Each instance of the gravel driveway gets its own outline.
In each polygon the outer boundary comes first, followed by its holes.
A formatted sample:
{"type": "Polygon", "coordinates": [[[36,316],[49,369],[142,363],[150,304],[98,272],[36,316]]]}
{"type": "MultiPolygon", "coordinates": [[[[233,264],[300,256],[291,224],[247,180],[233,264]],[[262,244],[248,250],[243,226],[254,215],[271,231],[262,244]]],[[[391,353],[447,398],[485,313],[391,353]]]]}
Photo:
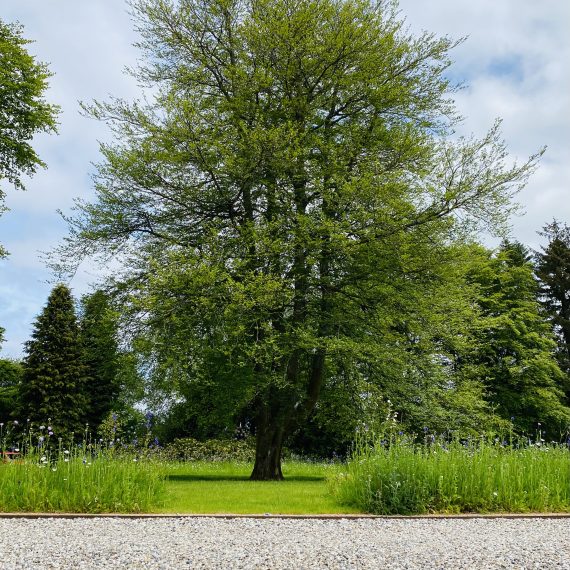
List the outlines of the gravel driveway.
{"type": "Polygon", "coordinates": [[[175,517],[156,519],[92,518],[88,519],[0,519],[0,566],[1,570],[70,568],[77,569],[121,568],[138,569],[177,569],[182,568],[333,569],[427,569],[431,568],[478,569],[508,568],[513,569],[570,569],[570,518],[544,519],[353,519],[328,520],[308,519],[228,519],[175,517]]]}

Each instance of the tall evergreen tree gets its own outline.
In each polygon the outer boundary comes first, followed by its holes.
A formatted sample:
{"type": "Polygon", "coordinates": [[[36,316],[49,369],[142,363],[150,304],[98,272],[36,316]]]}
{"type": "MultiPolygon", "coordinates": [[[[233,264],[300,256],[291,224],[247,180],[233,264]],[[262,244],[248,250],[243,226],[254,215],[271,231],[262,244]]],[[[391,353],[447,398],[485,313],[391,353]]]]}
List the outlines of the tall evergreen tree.
{"type": "Polygon", "coordinates": [[[548,244],[536,253],[536,274],[540,282],[540,294],[542,303],[552,323],[556,333],[558,342],[558,348],[557,355],[560,366],[568,376],[566,392],[570,404],[570,226],[555,221],[545,226],[540,234],[548,239],[548,244]]]}
{"type": "Polygon", "coordinates": [[[74,301],[68,287],[60,283],[53,289],[43,310],[36,320],[31,340],[27,342],[25,348],[26,356],[23,363],[24,370],[20,393],[21,408],[24,417],[36,422],[45,424],[49,419],[56,435],[64,433],[81,431],[88,416],[88,400],[85,393],[87,379],[79,328],[74,307],[74,301]]]}
{"type": "Polygon", "coordinates": [[[82,310],[80,322],[81,336],[88,379],[86,387],[86,394],[89,400],[88,418],[90,426],[97,427],[113,407],[119,393],[119,358],[117,340],[117,321],[111,309],[107,295],[99,290],[91,294],[84,296],[81,301],[82,310]]]}
{"type": "Polygon", "coordinates": [[[478,301],[481,317],[477,342],[472,353],[471,364],[476,363],[474,373],[486,380],[489,400],[497,407],[497,412],[506,419],[513,418],[516,426],[522,431],[533,433],[539,423],[553,437],[558,437],[570,427],[570,408],[564,405],[564,394],[561,388],[565,378],[555,359],[556,344],[553,337],[551,328],[541,309],[537,298],[538,288],[528,250],[519,243],[504,242],[495,256],[481,251],[482,256],[475,262],[469,278],[479,287],[478,301]]]}

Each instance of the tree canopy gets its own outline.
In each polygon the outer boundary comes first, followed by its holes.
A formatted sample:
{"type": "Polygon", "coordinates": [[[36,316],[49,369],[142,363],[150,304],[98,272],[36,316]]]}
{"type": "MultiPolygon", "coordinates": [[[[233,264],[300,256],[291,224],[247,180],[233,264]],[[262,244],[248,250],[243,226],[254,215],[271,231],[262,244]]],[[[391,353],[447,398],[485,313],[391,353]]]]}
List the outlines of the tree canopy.
{"type": "Polygon", "coordinates": [[[22,26],[4,23],[0,19],[0,180],[6,179],[17,188],[23,188],[22,174],[30,175],[34,173],[38,166],[45,166],[29,142],[37,132],[55,132],[58,108],[45,100],[44,95],[48,86],[47,81],[51,75],[46,64],[37,62],[25,48],[31,42],[22,37],[22,26]]]}
{"type": "Polygon", "coordinates": [[[379,385],[405,379],[409,386],[429,385],[434,358],[453,339],[450,297],[440,295],[455,273],[457,251],[452,246],[477,226],[501,231],[513,206],[512,197],[525,183],[539,155],[520,165],[508,165],[497,122],[482,139],[456,139],[452,135],[457,118],[452,99],[454,88],[445,75],[455,41],[425,33],[415,38],[407,33],[394,2],[327,0],[179,0],[138,0],[132,3],[146,61],[134,74],[150,89],[147,99],[94,104],[87,110],[113,127],[117,142],[103,146],[94,203],[78,202],[61,260],[74,262],[86,256],[119,257],[125,270],[114,281],[136,326],[134,332],[144,337],[151,367],[174,387],[182,380],[205,383],[218,390],[233,407],[250,407],[258,441],[253,479],[281,478],[280,456],[285,437],[307,421],[326,381],[348,377],[379,385]]]}
{"type": "Polygon", "coordinates": [[[89,424],[95,429],[99,426],[105,417],[116,404],[119,393],[119,361],[117,319],[111,308],[108,298],[103,291],[99,290],[83,297],[81,301],[80,336],[86,372],[88,379],[85,388],[85,393],[89,403],[87,417],[89,424]]]}
{"type": "Polygon", "coordinates": [[[23,370],[20,362],[8,359],[0,359],[0,421],[5,423],[8,419],[13,416],[17,408],[17,396],[20,385],[23,370]]]}
{"type": "Polygon", "coordinates": [[[503,418],[511,421],[518,430],[532,435],[540,425],[550,438],[559,438],[570,425],[570,409],[566,404],[564,396],[564,375],[557,364],[555,356],[556,344],[551,327],[538,302],[538,284],[533,273],[532,257],[527,249],[519,243],[505,241],[495,255],[483,254],[482,258],[474,258],[469,277],[478,287],[478,300],[481,316],[473,349],[465,361],[475,366],[475,376],[483,379],[488,389],[488,398],[503,418]]]}
{"type": "MultiPolygon", "coordinates": [[[[30,144],[32,137],[39,132],[55,132],[56,124],[57,106],[48,104],[43,97],[47,87],[47,81],[50,75],[46,65],[38,62],[26,51],[25,46],[31,42],[23,38],[21,26],[11,24],[7,24],[0,20],[0,216],[6,209],[4,204],[5,192],[2,182],[6,180],[17,188],[24,189],[21,174],[32,175],[39,166],[45,166],[30,144]]],[[[7,252],[0,243],[0,259],[6,256],[7,252]]],[[[4,329],[0,326],[0,345],[3,341],[4,329]]]]}

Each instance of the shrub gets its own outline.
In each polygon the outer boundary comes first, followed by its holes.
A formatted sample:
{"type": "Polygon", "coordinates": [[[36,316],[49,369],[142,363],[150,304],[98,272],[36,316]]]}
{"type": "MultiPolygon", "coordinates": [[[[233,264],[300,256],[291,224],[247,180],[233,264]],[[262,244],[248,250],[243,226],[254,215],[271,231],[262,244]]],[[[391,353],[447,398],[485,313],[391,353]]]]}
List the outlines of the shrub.
{"type": "Polygon", "coordinates": [[[254,460],[255,454],[255,445],[253,439],[239,440],[225,440],[213,439],[205,441],[201,441],[191,438],[176,439],[165,447],[163,451],[163,457],[168,460],[189,461],[230,461],[249,462],[254,460]]]}

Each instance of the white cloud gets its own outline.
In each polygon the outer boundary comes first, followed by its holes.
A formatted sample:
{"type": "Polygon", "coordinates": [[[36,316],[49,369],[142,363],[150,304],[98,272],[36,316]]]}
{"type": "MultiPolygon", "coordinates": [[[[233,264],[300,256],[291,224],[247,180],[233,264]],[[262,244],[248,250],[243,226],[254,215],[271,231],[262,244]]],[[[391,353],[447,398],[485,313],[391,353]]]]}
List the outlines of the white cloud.
{"type": "MultiPolygon", "coordinates": [[[[41,61],[49,62],[53,74],[47,99],[61,105],[59,135],[39,135],[33,143],[42,159],[48,164],[48,169],[39,171],[27,184],[27,192],[8,191],[6,204],[12,209],[0,219],[0,242],[12,253],[9,258],[0,262],[0,322],[6,330],[7,341],[2,348],[2,353],[14,356],[21,354],[21,345],[29,336],[31,323],[46,301],[51,285],[46,282],[52,278],[39,257],[39,252],[49,250],[66,234],[65,225],[55,210],[69,211],[74,197],[90,197],[93,193],[90,175],[94,170],[91,163],[98,160],[98,140],[107,140],[109,135],[105,125],[79,115],[79,100],[106,99],[110,94],[131,99],[137,96],[138,90],[133,79],[123,74],[123,67],[134,65],[139,54],[131,45],[136,39],[124,2],[115,0],[99,0],[95,2],[58,2],[40,3],[33,0],[3,1],[0,17],[5,21],[20,21],[24,26],[24,36],[35,41],[28,48],[41,61]]],[[[88,290],[88,282],[95,278],[83,270],[70,282],[77,296],[88,290]]]]}
{"type": "Polygon", "coordinates": [[[455,38],[470,36],[451,53],[455,63],[450,70],[451,77],[467,81],[467,88],[456,94],[457,107],[465,119],[459,130],[463,134],[474,133],[480,137],[497,116],[503,118],[502,130],[513,159],[523,160],[546,144],[548,148],[539,168],[519,197],[527,213],[524,217],[513,219],[514,238],[536,248],[540,240],[536,232],[554,217],[570,223],[570,189],[569,185],[570,145],[570,39],[568,32],[570,17],[570,3],[553,0],[538,2],[515,0],[480,0],[476,2],[464,0],[401,0],[400,5],[410,27],[415,33],[423,29],[455,38]]]}

